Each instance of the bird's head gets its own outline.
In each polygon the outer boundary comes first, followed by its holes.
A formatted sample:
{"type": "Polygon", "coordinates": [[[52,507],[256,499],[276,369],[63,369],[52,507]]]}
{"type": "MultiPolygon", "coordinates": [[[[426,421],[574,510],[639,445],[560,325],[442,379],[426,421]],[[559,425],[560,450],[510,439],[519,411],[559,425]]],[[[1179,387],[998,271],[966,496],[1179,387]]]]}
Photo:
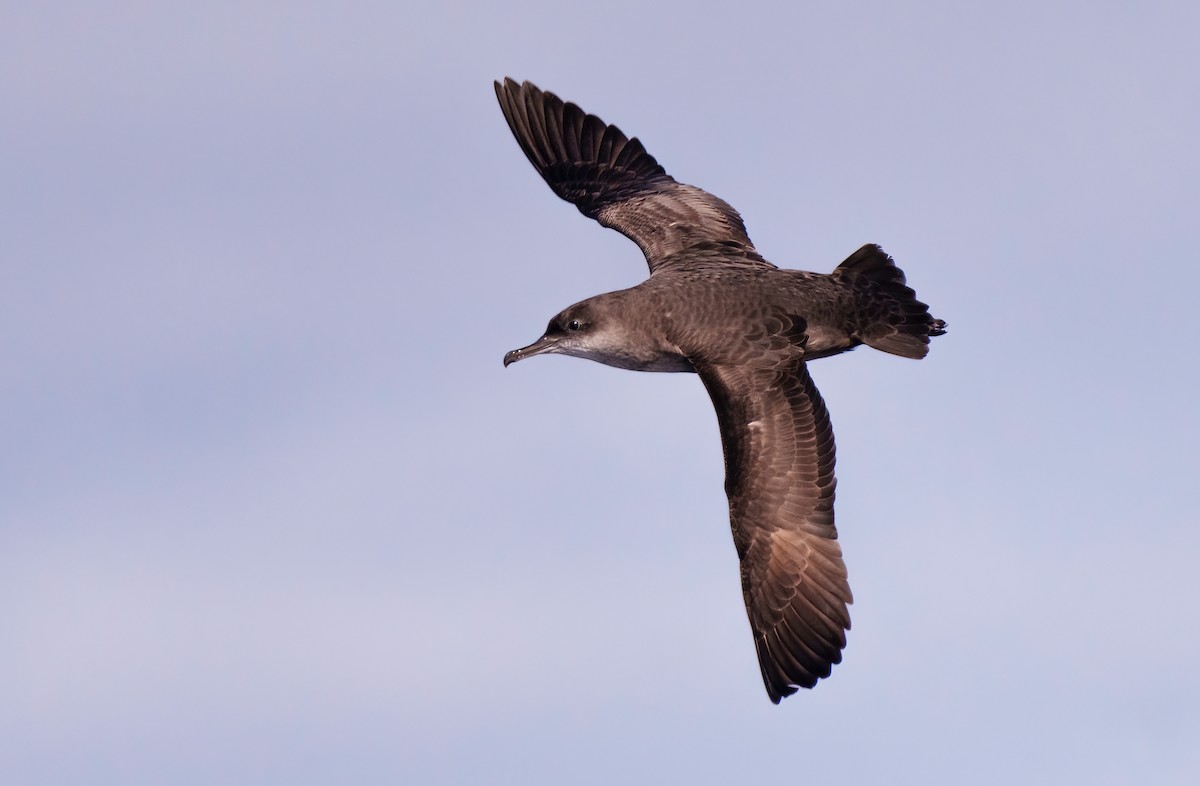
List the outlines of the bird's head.
{"type": "Polygon", "coordinates": [[[598,308],[590,301],[583,301],[564,310],[550,320],[544,334],[530,345],[508,352],[504,357],[504,366],[529,357],[542,354],[564,354],[582,357],[592,357],[603,348],[606,321],[602,315],[603,309],[598,308]]]}

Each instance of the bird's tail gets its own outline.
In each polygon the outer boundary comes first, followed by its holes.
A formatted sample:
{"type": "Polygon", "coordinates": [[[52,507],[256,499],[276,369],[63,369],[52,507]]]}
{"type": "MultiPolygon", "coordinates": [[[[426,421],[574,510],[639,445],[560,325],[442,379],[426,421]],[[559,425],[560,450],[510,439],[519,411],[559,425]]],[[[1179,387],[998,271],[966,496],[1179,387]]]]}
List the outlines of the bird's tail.
{"type": "Polygon", "coordinates": [[[905,274],[878,245],[868,244],[859,249],[836,268],[833,277],[853,286],[859,304],[858,337],[869,346],[893,354],[910,358],[922,358],[927,354],[930,337],[946,333],[946,322],[931,316],[926,305],[917,299],[914,291],[906,285],[905,274]]]}

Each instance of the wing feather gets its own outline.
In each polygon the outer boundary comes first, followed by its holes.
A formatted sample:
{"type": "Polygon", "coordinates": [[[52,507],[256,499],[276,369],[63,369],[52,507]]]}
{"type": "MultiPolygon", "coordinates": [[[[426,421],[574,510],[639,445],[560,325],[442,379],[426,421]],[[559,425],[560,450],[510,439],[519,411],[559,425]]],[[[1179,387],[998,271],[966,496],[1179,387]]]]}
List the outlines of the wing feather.
{"type": "Polygon", "coordinates": [[[848,607],[852,600],[833,517],[835,445],[829,415],[799,350],[782,355],[764,350],[760,359],[722,365],[693,361],[711,396],[718,415],[726,459],[727,487],[734,538],[741,563],[743,591],[764,681],[770,698],[775,702],[803,687],[811,687],[840,661],[850,623],[848,607]]]}
{"type": "Polygon", "coordinates": [[[558,196],[575,204],[583,214],[631,238],[644,252],[652,275],[660,269],[686,267],[697,259],[689,249],[717,249],[722,253],[701,255],[706,262],[774,268],[756,253],[739,214],[726,202],[696,187],[674,181],[636,138],[629,138],[616,127],[531,84],[507,79],[495,84],[496,95],[508,125],[529,161],[558,196]]]}

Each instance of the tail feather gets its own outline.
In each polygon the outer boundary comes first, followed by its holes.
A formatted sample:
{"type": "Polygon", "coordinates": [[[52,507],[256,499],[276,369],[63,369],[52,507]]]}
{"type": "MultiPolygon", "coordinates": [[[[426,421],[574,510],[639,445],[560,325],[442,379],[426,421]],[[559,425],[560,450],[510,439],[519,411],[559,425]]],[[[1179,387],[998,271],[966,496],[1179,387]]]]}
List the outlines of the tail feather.
{"type": "Polygon", "coordinates": [[[869,244],[863,246],[838,266],[833,275],[853,286],[859,300],[859,338],[869,346],[889,353],[911,358],[923,358],[928,352],[929,338],[946,333],[946,322],[930,316],[927,305],[917,299],[914,291],[906,285],[906,275],[878,245],[869,244]]]}

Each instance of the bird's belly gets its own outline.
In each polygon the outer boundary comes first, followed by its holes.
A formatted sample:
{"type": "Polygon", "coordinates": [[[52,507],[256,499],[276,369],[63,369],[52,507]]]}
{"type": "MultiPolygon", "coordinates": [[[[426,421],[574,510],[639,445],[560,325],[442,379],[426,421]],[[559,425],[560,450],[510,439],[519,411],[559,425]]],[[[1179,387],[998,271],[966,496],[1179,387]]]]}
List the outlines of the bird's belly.
{"type": "Polygon", "coordinates": [[[584,358],[609,366],[628,370],[654,372],[694,372],[694,367],[682,353],[655,348],[640,347],[636,348],[628,347],[612,348],[581,347],[564,350],[563,354],[584,358]]]}
{"type": "Polygon", "coordinates": [[[654,372],[694,372],[695,370],[690,361],[682,355],[673,355],[664,354],[635,370],[654,372]]]}
{"type": "Polygon", "coordinates": [[[807,338],[805,349],[805,359],[814,359],[838,354],[852,349],[861,343],[843,330],[810,324],[806,330],[807,338]]]}
{"type": "Polygon", "coordinates": [[[649,356],[608,358],[603,361],[609,365],[630,370],[649,372],[695,372],[694,367],[686,357],[680,354],[662,352],[649,356]]]}

